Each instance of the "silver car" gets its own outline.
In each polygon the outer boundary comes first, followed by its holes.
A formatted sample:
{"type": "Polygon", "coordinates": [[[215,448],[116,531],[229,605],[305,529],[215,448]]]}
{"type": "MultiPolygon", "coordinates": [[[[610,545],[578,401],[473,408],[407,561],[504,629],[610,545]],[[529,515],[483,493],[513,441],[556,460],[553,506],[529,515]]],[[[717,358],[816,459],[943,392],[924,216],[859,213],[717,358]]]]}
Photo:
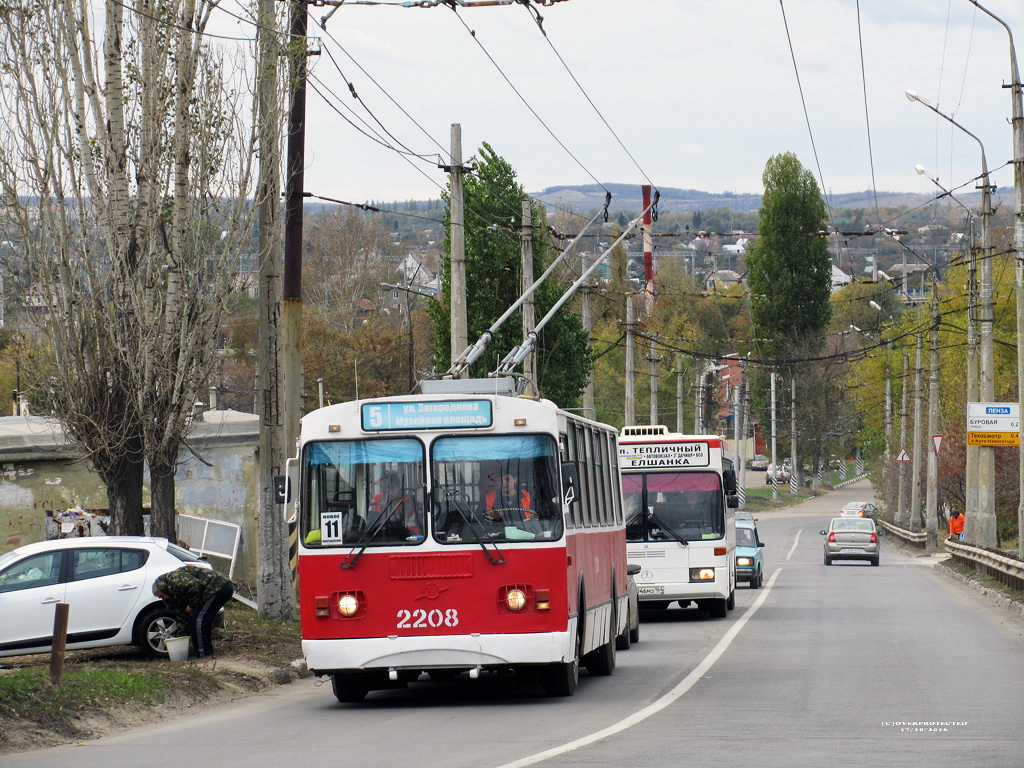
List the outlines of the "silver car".
{"type": "Polygon", "coordinates": [[[841,517],[831,519],[828,529],[819,532],[824,538],[824,565],[831,565],[833,560],[842,559],[868,560],[873,566],[879,566],[878,536],[874,521],[870,518],[850,517],[841,517]]]}

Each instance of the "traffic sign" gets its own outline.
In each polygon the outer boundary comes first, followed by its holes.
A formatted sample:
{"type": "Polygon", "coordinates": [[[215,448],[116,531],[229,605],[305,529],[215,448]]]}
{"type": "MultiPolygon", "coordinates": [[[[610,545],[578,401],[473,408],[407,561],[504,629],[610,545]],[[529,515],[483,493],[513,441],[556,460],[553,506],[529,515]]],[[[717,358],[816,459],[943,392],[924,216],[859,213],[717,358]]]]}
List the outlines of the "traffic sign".
{"type": "Polygon", "coordinates": [[[912,461],[911,457],[906,449],[902,449],[896,457],[896,461],[901,462],[908,462],[912,461]]]}
{"type": "Polygon", "coordinates": [[[944,436],[940,434],[938,435],[932,435],[932,439],[934,446],[935,454],[938,455],[939,453],[941,444],[944,436]]]}

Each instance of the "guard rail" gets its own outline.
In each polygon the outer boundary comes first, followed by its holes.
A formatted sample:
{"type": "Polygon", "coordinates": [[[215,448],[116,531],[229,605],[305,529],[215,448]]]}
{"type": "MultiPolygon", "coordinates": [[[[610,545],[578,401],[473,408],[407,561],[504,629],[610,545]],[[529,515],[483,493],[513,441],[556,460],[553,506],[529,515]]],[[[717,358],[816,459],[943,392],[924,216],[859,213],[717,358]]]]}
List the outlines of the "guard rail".
{"type": "Polygon", "coordinates": [[[947,539],[944,543],[945,550],[950,553],[955,561],[972,568],[977,572],[986,574],[1009,588],[1016,590],[1024,590],[1024,561],[989,550],[968,545],[947,539]]]}
{"type": "Polygon", "coordinates": [[[918,548],[925,549],[927,541],[927,532],[914,532],[900,527],[881,519],[876,519],[876,523],[887,531],[895,535],[905,543],[918,548]]]}

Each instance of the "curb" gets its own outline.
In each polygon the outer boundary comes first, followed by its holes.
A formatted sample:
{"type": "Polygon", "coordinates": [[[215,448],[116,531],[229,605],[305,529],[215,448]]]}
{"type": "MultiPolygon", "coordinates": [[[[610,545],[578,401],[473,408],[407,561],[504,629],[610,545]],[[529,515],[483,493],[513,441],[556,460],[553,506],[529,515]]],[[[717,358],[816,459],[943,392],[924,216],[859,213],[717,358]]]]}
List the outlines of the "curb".
{"type": "Polygon", "coordinates": [[[969,575],[965,575],[941,563],[937,563],[934,568],[946,576],[964,584],[980,594],[992,600],[995,605],[1024,616],[1024,603],[1010,597],[999,590],[984,585],[969,575]]]}

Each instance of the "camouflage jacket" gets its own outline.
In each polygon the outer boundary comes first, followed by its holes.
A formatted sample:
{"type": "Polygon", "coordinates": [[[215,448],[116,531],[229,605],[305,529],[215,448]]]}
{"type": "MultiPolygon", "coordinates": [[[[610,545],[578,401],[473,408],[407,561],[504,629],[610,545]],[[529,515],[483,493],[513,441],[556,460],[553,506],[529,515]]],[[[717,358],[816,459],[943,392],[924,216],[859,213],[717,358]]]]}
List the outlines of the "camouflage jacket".
{"type": "Polygon", "coordinates": [[[191,618],[188,609],[196,611],[210,598],[226,585],[231,584],[230,580],[214,570],[186,565],[156,578],[153,586],[154,592],[158,590],[169,596],[167,601],[177,612],[180,620],[187,620],[191,618]]]}

